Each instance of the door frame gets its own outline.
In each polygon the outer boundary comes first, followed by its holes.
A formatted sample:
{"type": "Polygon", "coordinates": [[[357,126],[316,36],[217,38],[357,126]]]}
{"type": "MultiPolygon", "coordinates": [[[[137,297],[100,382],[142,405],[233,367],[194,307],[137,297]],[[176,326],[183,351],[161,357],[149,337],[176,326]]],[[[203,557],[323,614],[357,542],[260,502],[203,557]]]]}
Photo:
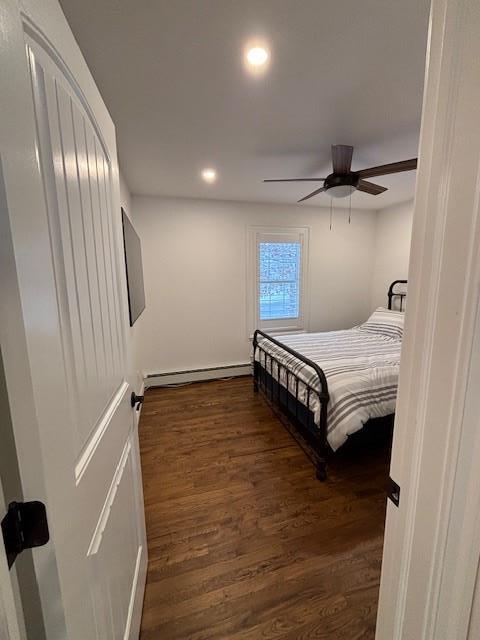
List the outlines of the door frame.
{"type": "MultiPolygon", "coordinates": [[[[23,613],[21,605],[16,597],[15,591],[14,578],[8,567],[6,554],[3,545],[0,541],[0,638],[7,640],[24,640],[26,637],[23,617],[23,613]]],[[[0,478],[0,520],[6,512],[6,502],[5,502],[1,475],[0,478]]]]}
{"type": "Polygon", "coordinates": [[[400,508],[388,503],[376,638],[380,640],[450,640],[467,637],[480,553],[480,484],[477,479],[480,456],[480,395],[476,390],[480,381],[479,360],[480,321],[478,316],[480,272],[480,136],[478,132],[478,106],[480,102],[480,7],[477,0],[432,0],[419,158],[412,237],[408,300],[390,476],[401,486],[400,508]]]}

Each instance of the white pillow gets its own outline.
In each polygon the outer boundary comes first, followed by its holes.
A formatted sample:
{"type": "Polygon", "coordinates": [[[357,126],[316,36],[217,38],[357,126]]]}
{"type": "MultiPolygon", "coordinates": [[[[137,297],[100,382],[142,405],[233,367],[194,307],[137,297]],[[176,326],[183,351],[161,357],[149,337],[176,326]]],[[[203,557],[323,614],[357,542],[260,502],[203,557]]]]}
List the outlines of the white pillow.
{"type": "Polygon", "coordinates": [[[369,332],[382,334],[392,338],[401,340],[403,337],[404,312],[397,311],[379,307],[372,314],[366,322],[362,324],[359,328],[369,332]]]}

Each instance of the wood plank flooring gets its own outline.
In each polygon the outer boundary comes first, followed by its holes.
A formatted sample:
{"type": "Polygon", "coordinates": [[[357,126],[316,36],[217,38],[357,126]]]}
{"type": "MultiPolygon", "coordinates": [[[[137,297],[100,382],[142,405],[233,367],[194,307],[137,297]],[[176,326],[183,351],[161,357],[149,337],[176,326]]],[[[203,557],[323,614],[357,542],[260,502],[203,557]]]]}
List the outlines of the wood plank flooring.
{"type": "Polygon", "coordinates": [[[347,448],[331,464],[327,483],[316,480],[313,466],[261,396],[253,393],[251,378],[201,383],[175,389],[147,390],[140,423],[140,434],[149,556],[148,574],[140,640],[260,640],[373,640],[377,605],[385,512],[385,490],[388,473],[388,445],[347,448]]]}

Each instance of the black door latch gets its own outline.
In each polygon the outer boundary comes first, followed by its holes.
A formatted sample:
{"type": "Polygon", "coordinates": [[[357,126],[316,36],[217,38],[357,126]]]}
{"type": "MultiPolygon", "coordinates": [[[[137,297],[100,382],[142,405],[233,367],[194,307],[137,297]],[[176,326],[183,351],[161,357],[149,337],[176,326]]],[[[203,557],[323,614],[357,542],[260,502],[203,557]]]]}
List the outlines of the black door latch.
{"type": "Polygon", "coordinates": [[[7,513],[1,523],[3,537],[9,569],[10,569],[18,555],[26,549],[42,546],[46,544],[49,540],[49,532],[45,505],[39,501],[23,502],[10,502],[7,513]]]}
{"type": "Polygon", "coordinates": [[[387,497],[392,501],[395,506],[399,507],[400,497],[400,486],[389,476],[388,485],[387,497]]]}
{"type": "Polygon", "coordinates": [[[144,400],[144,396],[142,395],[136,395],[135,392],[132,392],[131,397],[131,405],[133,409],[135,407],[137,411],[141,408],[140,407],[144,400]]]}

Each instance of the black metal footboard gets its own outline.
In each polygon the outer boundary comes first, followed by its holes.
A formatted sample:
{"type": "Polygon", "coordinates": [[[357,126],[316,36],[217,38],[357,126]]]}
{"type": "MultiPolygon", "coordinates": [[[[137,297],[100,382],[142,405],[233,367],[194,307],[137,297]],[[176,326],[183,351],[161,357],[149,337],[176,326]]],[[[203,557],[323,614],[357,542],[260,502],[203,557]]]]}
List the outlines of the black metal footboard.
{"type": "Polygon", "coordinates": [[[330,450],[327,439],[327,412],[329,397],[327,381],[325,374],[319,365],[260,330],[256,330],[253,337],[254,391],[260,391],[288,417],[290,422],[307,441],[314,451],[317,476],[322,481],[326,479],[326,461],[327,455],[330,450]],[[297,359],[303,362],[315,372],[315,377],[311,383],[307,383],[299,377],[265,348],[264,340],[289,353],[297,359]],[[311,408],[311,398],[316,395],[320,403],[320,415],[319,424],[315,423],[314,412],[311,408]],[[303,401],[299,399],[299,389],[304,390],[306,397],[303,401]],[[259,337],[263,339],[259,345],[259,337]],[[286,384],[281,384],[284,378],[286,384]]]}

